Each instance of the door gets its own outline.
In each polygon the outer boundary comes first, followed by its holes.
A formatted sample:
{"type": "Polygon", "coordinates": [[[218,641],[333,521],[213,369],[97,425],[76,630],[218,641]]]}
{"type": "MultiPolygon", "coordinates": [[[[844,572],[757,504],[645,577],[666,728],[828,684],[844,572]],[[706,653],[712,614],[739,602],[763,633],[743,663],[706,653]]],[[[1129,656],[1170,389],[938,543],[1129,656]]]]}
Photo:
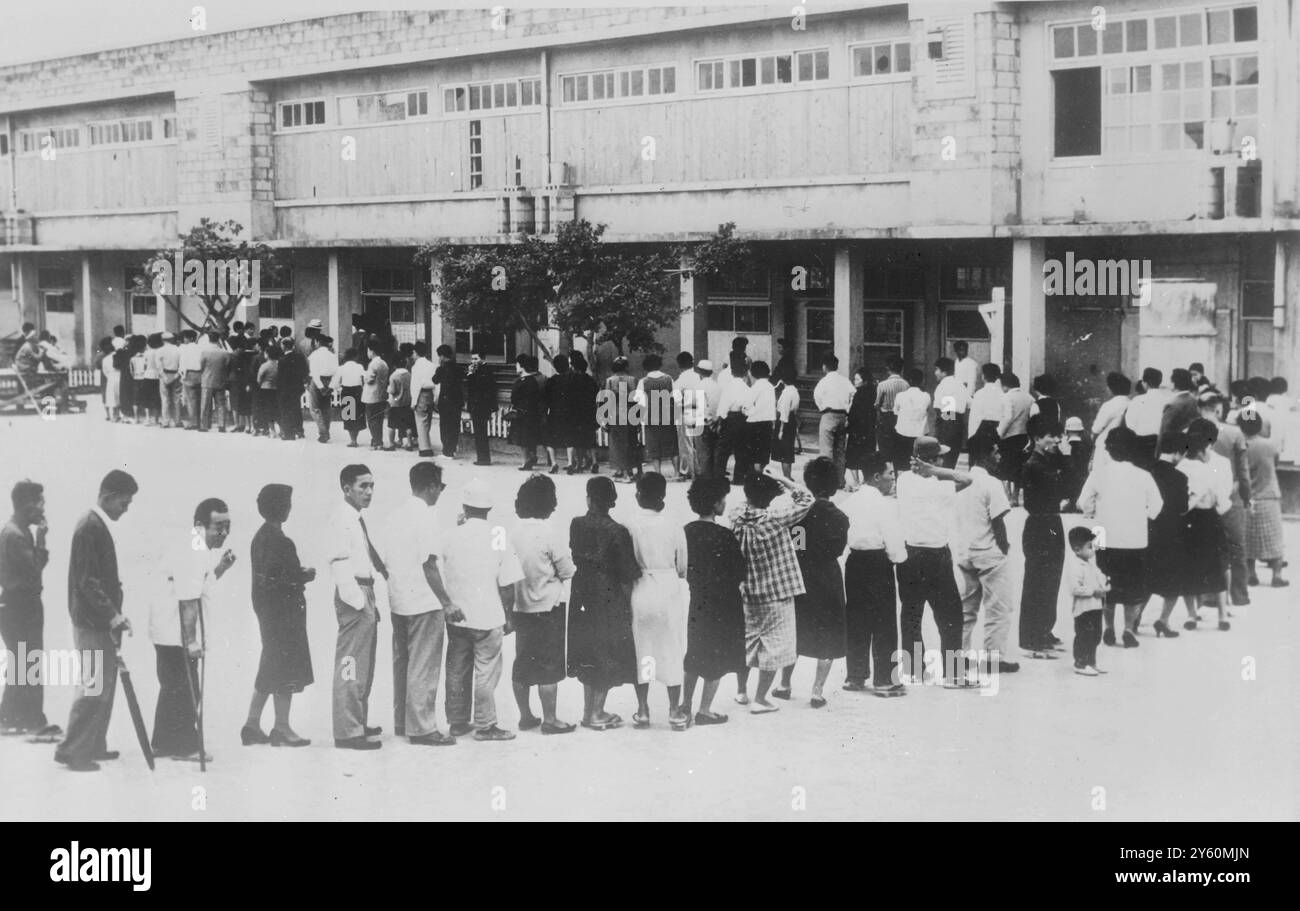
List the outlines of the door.
{"type": "Polygon", "coordinates": [[[834,311],[833,306],[806,304],[802,306],[800,322],[800,337],[796,352],[796,362],[799,373],[805,376],[820,374],[822,358],[828,354],[834,354],[834,311]]]}
{"type": "Polygon", "coordinates": [[[957,341],[965,341],[968,346],[968,356],[981,365],[990,362],[991,354],[991,340],[987,325],[976,304],[945,304],[945,332],[943,356],[955,358],[953,343],[957,341]]]}

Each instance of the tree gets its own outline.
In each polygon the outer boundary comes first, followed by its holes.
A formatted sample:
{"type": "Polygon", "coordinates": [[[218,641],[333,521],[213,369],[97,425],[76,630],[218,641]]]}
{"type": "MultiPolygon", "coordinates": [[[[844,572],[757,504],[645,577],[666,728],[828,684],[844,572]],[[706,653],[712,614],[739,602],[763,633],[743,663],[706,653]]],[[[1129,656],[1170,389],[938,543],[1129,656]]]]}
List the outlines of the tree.
{"type": "Polygon", "coordinates": [[[639,351],[662,351],[654,333],[680,316],[679,281],[695,276],[710,277],[725,271],[749,256],[749,247],[734,238],[734,223],[723,224],[712,238],[693,247],[628,245],[611,244],[602,240],[606,225],[577,220],[561,224],[553,240],[527,235],[517,243],[489,246],[426,245],[416,253],[416,262],[423,267],[437,266],[429,287],[439,295],[441,315],[459,327],[495,333],[523,329],[549,359],[551,353],[539,338],[539,330],[550,325],[570,334],[593,338],[598,331],[639,351]],[[695,259],[692,268],[680,268],[681,257],[688,253],[695,259]]]}
{"type": "Polygon", "coordinates": [[[184,324],[198,332],[215,329],[226,335],[236,307],[251,294],[255,295],[262,270],[275,269],[278,264],[270,248],[260,243],[252,244],[240,237],[244,227],[233,220],[218,223],[204,217],[185,234],[179,235],[179,249],[164,249],[156,252],[142,265],[146,278],[137,280],[139,290],[147,290],[152,281],[152,289],[163,298],[184,324]],[[203,305],[203,323],[194,322],[183,310],[182,304],[185,297],[197,298],[203,305]],[[178,254],[181,266],[179,275],[177,265],[178,254]]]}

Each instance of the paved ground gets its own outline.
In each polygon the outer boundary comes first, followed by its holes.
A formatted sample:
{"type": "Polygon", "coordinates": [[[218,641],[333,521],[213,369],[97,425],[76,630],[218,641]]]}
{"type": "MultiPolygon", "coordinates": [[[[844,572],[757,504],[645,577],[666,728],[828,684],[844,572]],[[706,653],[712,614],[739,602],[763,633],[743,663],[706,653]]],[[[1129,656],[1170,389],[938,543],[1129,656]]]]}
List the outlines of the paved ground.
{"type": "MultiPolygon", "coordinates": [[[[316,742],[305,751],[242,747],[238,740],[260,649],[248,595],[248,541],[258,525],[254,496],[262,484],[276,480],[296,486],[295,511],[287,528],[308,565],[316,565],[338,495],[337,470],[359,454],[343,447],[105,424],[93,405],[88,416],[4,418],[0,424],[0,489],[25,476],[46,482],[52,558],[46,574],[47,645],[71,647],[65,592],[69,540],[75,518],[92,502],[98,481],[111,466],[135,473],[143,489],[117,531],[129,614],[138,630],[125,649],[150,726],[157,689],[147,628],[148,604],[161,585],[156,558],[179,539],[188,540],[191,511],[203,496],[223,496],[232,506],[237,564],[227,578],[211,629],[207,740],[215,759],[204,776],[193,766],[165,761],[150,775],[138,751],[120,694],[109,742],[124,755],[95,776],[69,773],[51,761],[52,747],[0,740],[0,817],[11,819],[455,819],[459,818],[774,819],[1295,819],[1300,813],[1297,791],[1296,650],[1300,621],[1292,590],[1254,589],[1254,605],[1236,609],[1231,632],[1203,631],[1157,642],[1145,626],[1139,650],[1103,648],[1100,661],[1110,674],[1097,680],[1074,676],[1069,661],[1026,662],[1021,673],[1000,678],[996,696],[915,687],[906,699],[882,700],[842,691],[842,662],[831,675],[827,707],[817,712],[806,703],[812,668],[802,661],[795,679],[796,699],[775,715],[748,716],[730,702],[734,684],[724,680],[719,708],[733,715],[728,725],[670,732],[663,690],[653,691],[654,728],[552,737],[526,733],[510,744],[463,742],[445,749],[417,748],[386,736],[384,750],[364,755],[330,747],[329,669],[335,624],[325,581],[309,587],[309,633],[317,682],[294,702],[295,727],[316,742]]],[[[395,509],[404,495],[409,455],[360,452],[377,474],[376,517],[395,509]]],[[[516,462],[479,470],[462,461],[449,474],[454,489],[476,473],[494,485],[502,521],[512,518],[516,462]]],[[[385,610],[371,717],[392,731],[389,626],[385,610]]],[[[560,476],[560,523],[583,511],[582,479],[560,476]]],[[[46,696],[50,719],[65,726],[72,690],[54,686],[46,696]]],[[[578,720],[582,688],[573,680],[561,685],[561,715],[578,720]]],[[[517,712],[504,680],[497,696],[504,726],[514,727],[517,712]]],[[[630,686],[610,696],[610,709],[629,717],[635,704],[630,686]]],[[[669,511],[688,521],[684,489],[670,484],[669,511]]],[[[1287,525],[1288,551],[1300,568],[1300,525],[1287,525]]],[[[1056,632],[1070,640],[1069,610],[1063,606],[1056,632]]],[[[1018,541],[1022,514],[1016,511],[1011,534],[1018,541]]],[[[938,641],[927,615],[927,640],[938,641]]]]}

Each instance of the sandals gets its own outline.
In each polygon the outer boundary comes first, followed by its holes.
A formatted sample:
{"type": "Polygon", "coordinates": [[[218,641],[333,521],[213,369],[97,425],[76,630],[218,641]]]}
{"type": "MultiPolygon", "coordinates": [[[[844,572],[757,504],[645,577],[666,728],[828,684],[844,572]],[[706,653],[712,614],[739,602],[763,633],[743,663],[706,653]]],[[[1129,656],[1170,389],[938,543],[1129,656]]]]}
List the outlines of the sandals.
{"type": "Polygon", "coordinates": [[[576,726],[571,723],[557,722],[551,723],[541,723],[541,734],[546,735],[567,734],[576,730],[576,726]]]}
{"type": "Polygon", "coordinates": [[[790,700],[792,697],[792,690],[788,687],[778,687],[770,691],[770,693],[773,697],[785,700],[790,700]]]}
{"type": "Polygon", "coordinates": [[[697,712],[694,717],[695,724],[700,725],[714,725],[726,723],[729,717],[725,714],[712,712],[697,712]]]}
{"type": "Polygon", "coordinates": [[[684,731],[689,728],[691,721],[691,716],[688,714],[680,714],[676,716],[670,716],[670,728],[675,731],[684,731]]]}
{"type": "Polygon", "coordinates": [[[596,731],[603,731],[617,728],[622,726],[623,720],[619,715],[612,715],[603,722],[590,722],[585,720],[581,722],[581,726],[588,729],[596,731]]]}
{"type": "Polygon", "coordinates": [[[828,701],[823,697],[817,697],[815,696],[810,699],[811,708],[818,709],[825,707],[828,701]]]}
{"type": "Polygon", "coordinates": [[[751,705],[750,710],[751,714],[762,714],[771,713],[779,711],[779,707],[775,705],[755,702],[751,705]]]}
{"type": "Polygon", "coordinates": [[[644,715],[638,712],[633,714],[632,718],[633,722],[633,727],[637,729],[645,729],[650,727],[650,719],[648,714],[644,715]]]}

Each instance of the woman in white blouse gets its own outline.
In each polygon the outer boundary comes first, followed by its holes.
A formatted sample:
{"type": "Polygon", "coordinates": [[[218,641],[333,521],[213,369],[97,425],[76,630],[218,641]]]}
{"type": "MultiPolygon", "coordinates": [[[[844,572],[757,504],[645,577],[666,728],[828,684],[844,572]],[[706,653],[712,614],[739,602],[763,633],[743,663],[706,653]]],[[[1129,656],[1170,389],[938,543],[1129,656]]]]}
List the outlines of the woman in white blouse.
{"type": "Polygon", "coordinates": [[[1121,372],[1109,372],[1106,378],[1106,383],[1112,397],[1101,405],[1091,428],[1094,440],[1094,465],[1098,465],[1108,458],[1105,442],[1107,435],[1115,428],[1121,425],[1129,404],[1132,384],[1121,372]]]}
{"type": "Polygon", "coordinates": [[[1188,601],[1193,616],[1183,624],[1186,630],[1196,630],[1199,618],[1193,607],[1217,606],[1219,617],[1218,629],[1226,631],[1230,628],[1227,616],[1226,539],[1221,517],[1230,510],[1233,484],[1231,464],[1210,447],[1217,438],[1217,428],[1210,420],[1198,418],[1189,425],[1186,432],[1186,455],[1177,467],[1188,477],[1190,509],[1186,520],[1185,535],[1189,589],[1199,596],[1188,601]]]}

